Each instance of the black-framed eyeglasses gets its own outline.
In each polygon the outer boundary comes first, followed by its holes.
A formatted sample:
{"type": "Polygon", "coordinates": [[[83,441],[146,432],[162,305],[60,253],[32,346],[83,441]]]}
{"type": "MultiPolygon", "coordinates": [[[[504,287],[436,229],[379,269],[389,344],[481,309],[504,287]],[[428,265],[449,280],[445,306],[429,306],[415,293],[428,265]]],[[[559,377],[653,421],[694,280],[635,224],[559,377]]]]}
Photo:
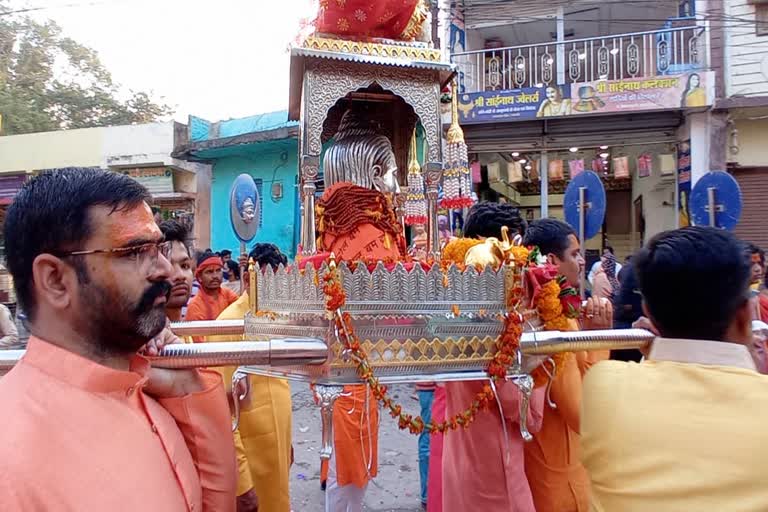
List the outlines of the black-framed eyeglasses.
{"type": "Polygon", "coordinates": [[[74,256],[81,256],[97,254],[101,254],[112,255],[119,258],[123,258],[131,260],[141,266],[149,264],[155,264],[160,253],[164,258],[169,259],[171,251],[172,243],[167,241],[156,243],[148,243],[132,246],[118,248],[100,249],[73,251],[62,254],[63,257],[74,256]]]}

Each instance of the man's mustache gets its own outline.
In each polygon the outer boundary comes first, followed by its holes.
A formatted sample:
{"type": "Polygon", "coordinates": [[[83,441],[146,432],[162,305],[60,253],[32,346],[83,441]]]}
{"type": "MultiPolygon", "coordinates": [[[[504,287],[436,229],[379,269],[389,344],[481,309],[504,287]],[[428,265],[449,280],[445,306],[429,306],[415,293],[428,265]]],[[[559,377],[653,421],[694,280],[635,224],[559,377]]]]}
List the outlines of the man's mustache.
{"type": "Polygon", "coordinates": [[[149,311],[154,308],[154,302],[159,297],[168,297],[170,293],[172,286],[169,281],[159,281],[152,284],[143,294],[136,308],[136,312],[140,314],[149,311]]]}

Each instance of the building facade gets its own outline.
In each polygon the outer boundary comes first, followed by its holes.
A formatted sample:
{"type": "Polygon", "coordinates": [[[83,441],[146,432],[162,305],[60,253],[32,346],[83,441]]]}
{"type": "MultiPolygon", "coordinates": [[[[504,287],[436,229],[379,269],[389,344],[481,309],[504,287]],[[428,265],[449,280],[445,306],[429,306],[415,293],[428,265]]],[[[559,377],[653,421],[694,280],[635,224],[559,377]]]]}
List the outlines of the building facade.
{"type": "Polygon", "coordinates": [[[765,140],[768,135],[768,0],[726,0],[722,5],[723,22],[716,27],[721,43],[720,53],[722,57],[723,94],[718,97],[715,107],[722,117],[725,133],[721,138],[721,150],[725,155],[728,169],[740,183],[744,205],[741,219],[734,232],[742,238],[768,249],[768,230],[765,223],[764,207],[768,204],[768,147],[765,140]]]}
{"type": "Polygon", "coordinates": [[[713,111],[722,74],[714,67],[707,2],[656,0],[640,2],[597,2],[584,0],[552,1],[516,0],[503,4],[466,0],[451,2],[450,17],[443,32],[446,49],[458,69],[459,111],[473,164],[479,170],[478,193],[481,199],[504,200],[519,205],[529,219],[563,216],[563,192],[572,178],[589,169],[599,174],[607,192],[607,214],[601,233],[587,242],[588,254],[595,259],[604,246],[614,246],[618,257],[627,256],[656,233],[688,223],[687,194],[697,178],[710,170],[726,168],[709,148],[724,132],[713,128],[723,116],[713,111]]]}
{"type": "Polygon", "coordinates": [[[167,122],[58,131],[0,137],[0,216],[4,216],[4,212],[21,186],[28,177],[44,170],[68,167],[97,167],[127,174],[148,187],[153,197],[153,204],[159,208],[165,218],[176,218],[193,224],[194,237],[198,245],[208,245],[210,241],[210,206],[211,172],[209,165],[181,160],[171,156],[176,146],[187,139],[187,126],[173,121],[167,122]]]}
{"type": "Polygon", "coordinates": [[[253,178],[259,191],[260,205],[259,229],[255,238],[246,248],[257,242],[275,243],[290,259],[295,255],[298,243],[299,217],[300,208],[297,187],[298,165],[298,123],[288,121],[287,110],[213,123],[194,117],[190,118],[189,142],[175,153],[176,157],[192,161],[210,164],[212,169],[211,216],[210,248],[216,251],[227,249],[239,253],[240,244],[230,223],[230,188],[239,174],[248,174],[253,178]]]}

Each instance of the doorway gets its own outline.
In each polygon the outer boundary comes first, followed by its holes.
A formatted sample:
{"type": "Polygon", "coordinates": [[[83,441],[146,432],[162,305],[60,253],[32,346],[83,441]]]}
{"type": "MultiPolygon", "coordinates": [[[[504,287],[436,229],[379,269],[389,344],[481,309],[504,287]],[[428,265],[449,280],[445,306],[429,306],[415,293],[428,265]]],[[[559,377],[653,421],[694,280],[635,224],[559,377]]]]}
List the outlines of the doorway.
{"type": "Polygon", "coordinates": [[[644,245],[645,239],[645,218],[643,208],[643,196],[641,195],[635,199],[634,204],[634,210],[633,229],[635,233],[638,233],[639,237],[639,244],[640,246],[644,245]]]}

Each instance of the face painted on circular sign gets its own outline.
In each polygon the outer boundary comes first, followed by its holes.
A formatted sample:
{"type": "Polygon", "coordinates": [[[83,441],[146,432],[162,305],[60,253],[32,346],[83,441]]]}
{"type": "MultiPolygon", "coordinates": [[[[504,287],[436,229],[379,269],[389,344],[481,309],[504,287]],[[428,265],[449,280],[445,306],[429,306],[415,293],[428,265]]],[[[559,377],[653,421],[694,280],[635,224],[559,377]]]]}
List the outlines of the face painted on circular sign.
{"type": "Polygon", "coordinates": [[[256,207],[254,200],[250,197],[246,197],[238,208],[240,215],[241,219],[247,224],[251,224],[255,219],[256,207]]]}
{"type": "Polygon", "coordinates": [[[230,200],[230,217],[232,226],[238,239],[244,242],[250,242],[255,236],[258,230],[260,214],[259,209],[259,194],[254,180],[248,174],[241,174],[234,182],[231,189],[230,200]]]}

